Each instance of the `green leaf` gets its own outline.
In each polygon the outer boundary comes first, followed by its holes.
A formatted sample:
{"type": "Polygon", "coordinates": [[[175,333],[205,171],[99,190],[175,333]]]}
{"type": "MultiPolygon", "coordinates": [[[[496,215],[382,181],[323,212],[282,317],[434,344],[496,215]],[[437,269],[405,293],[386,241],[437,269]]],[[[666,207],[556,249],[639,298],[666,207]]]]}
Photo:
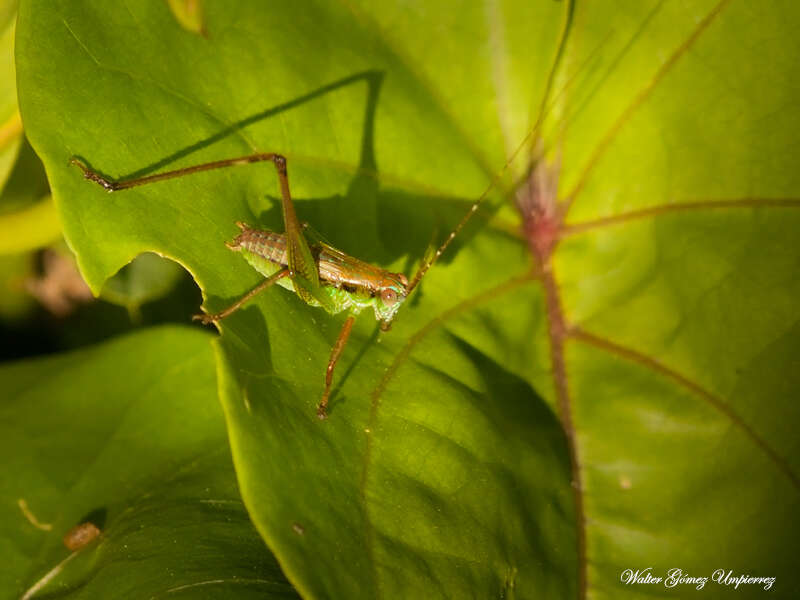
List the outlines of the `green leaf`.
{"type": "Polygon", "coordinates": [[[103,299],[127,308],[131,315],[137,315],[142,304],[162,297],[169,293],[176,285],[184,272],[180,267],[173,262],[151,253],[147,253],[139,256],[119,272],[111,279],[106,282],[101,295],[103,299]]]}
{"type": "Polygon", "coordinates": [[[220,409],[215,397],[214,366],[206,335],[186,328],[157,328],[93,348],[52,358],[21,362],[0,368],[0,385],[5,393],[0,411],[4,467],[0,485],[0,552],[4,558],[0,587],[14,597],[82,598],[297,597],[253,528],[239,498],[220,409]],[[102,530],[99,538],[73,553],[62,545],[62,537],[77,523],[92,522],[102,530]]]}
{"type": "MultiPolygon", "coordinates": [[[[798,8],[791,1],[755,6],[739,2],[536,3],[507,1],[500,3],[346,3],[203,3],[207,39],[183,30],[163,2],[117,9],[100,2],[28,2],[21,9],[18,40],[21,105],[31,141],[47,166],[68,239],[93,289],[139,253],[154,250],[185,265],[205,292],[208,311],[221,310],[260,280],[224,243],[236,234],[236,220],[282,231],[275,173],[269,164],[201,174],[109,195],[67,165],[74,154],[111,178],[130,177],[260,151],[285,153],[298,214],[344,251],[386,268],[410,272],[436,230],[442,240],[539,119],[542,123],[489,198],[497,216],[475,222],[460,235],[400,314],[392,332],[378,337],[370,315],[361,316],[337,370],[328,422],[315,420],[327,358],[341,321],[304,305],[283,289],[272,289],[225,322],[217,349],[220,384],[240,487],[256,526],[300,592],[310,597],[536,596],[563,597],[659,593],[671,598],[698,593],[690,585],[645,587],[621,583],[623,569],[652,566],[657,575],[677,566],[692,576],[710,576],[715,568],[778,578],[774,589],[789,593],[798,546],[796,369],[798,178],[793,149],[797,133],[798,8]],[[522,240],[511,207],[499,203],[542,155],[560,182],[538,201],[553,210],[557,191],[561,211],[524,215],[535,225],[522,240]],[[552,255],[544,251],[548,236],[560,242],[552,255]]],[[[764,592],[752,584],[730,591],[740,597],[764,592]]],[[[709,580],[715,595],[729,589],[709,580]]]]}

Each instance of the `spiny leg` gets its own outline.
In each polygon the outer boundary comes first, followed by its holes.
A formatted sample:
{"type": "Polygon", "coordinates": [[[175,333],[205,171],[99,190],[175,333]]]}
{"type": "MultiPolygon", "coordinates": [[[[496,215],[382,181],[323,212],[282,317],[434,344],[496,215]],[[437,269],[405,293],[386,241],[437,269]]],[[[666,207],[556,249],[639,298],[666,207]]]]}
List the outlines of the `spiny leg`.
{"type": "Polygon", "coordinates": [[[210,170],[250,164],[265,161],[273,161],[280,174],[282,170],[285,176],[285,157],[275,153],[255,153],[250,155],[210,162],[132,179],[115,181],[104,177],[89,167],[75,156],[70,159],[70,164],[76,165],[82,170],[84,178],[98,184],[109,192],[117,191],[166,180],[176,178],[195,173],[210,170]]]}
{"type": "Polygon", "coordinates": [[[193,316],[193,320],[198,320],[205,324],[216,322],[228,316],[237,310],[254,296],[268,288],[282,278],[289,276],[289,269],[284,269],[275,273],[257,285],[229,307],[218,313],[214,314],[198,314],[193,316]]]}
{"type": "Polygon", "coordinates": [[[355,316],[351,314],[344,323],[335,344],[332,348],[326,372],[325,383],[325,387],[322,398],[317,411],[317,416],[321,419],[325,419],[327,415],[326,409],[330,393],[334,369],[338,360],[341,355],[344,348],[349,337],[355,320],[355,316]]]}

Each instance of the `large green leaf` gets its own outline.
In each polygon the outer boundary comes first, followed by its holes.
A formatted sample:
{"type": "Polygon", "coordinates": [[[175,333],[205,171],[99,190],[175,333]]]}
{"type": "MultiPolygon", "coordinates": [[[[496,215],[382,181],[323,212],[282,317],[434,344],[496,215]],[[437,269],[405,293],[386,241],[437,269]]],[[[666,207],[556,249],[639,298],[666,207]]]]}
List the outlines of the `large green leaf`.
{"type": "Polygon", "coordinates": [[[225,434],[224,421],[214,393],[214,366],[206,335],[186,328],[159,328],[65,356],[17,363],[0,368],[0,387],[3,391],[0,422],[4,466],[0,480],[0,553],[3,557],[0,581],[4,598],[19,598],[25,593],[34,598],[144,598],[297,597],[252,526],[239,497],[225,434]],[[92,522],[102,529],[101,537],[73,554],[62,545],[62,537],[77,523],[92,522]]]}
{"type": "MultiPolygon", "coordinates": [[[[409,271],[438,227],[441,239],[541,116],[536,145],[560,173],[558,193],[570,224],[533,229],[531,247],[552,232],[563,238],[535,281],[525,241],[505,232],[511,209],[502,207],[494,224],[468,228],[433,270],[389,334],[377,336],[369,315],[361,318],[340,364],[328,422],[315,420],[323,370],[340,321],[304,305],[284,290],[272,290],[225,322],[217,349],[221,391],[242,494],[257,527],[300,592],[313,597],[537,596],[693,595],[694,586],[624,586],[623,569],[679,567],[693,576],[709,576],[717,568],[778,578],[773,590],[787,591],[798,542],[797,410],[791,402],[799,387],[790,362],[796,349],[797,177],[794,161],[798,8],[790,2],[751,7],[742,2],[612,2],[393,3],[205,3],[204,38],[182,28],[164,3],[128,3],[123,11],[100,2],[41,2],[23,3],[17,41],[21,104],[30,139],[45,162],[69,241],[93,289],[138,253],[155,250],[186,265],[205,292],[208,310],[220,310],[259,279],[223,242],[234,237],[237,219],[281,230],[274,172],[266,165],[203,174],[108,196],[66,164],[73,154],[112,177],[133,176],[258,151],[285,152],[298,213],[344,251],[388,268],[409,271]]],[[[516,179],[527,173],[529,151],[509,170],[516,179]]],[[[736,590],[737,598],[764,592],[751,583],[736,590]]]]}

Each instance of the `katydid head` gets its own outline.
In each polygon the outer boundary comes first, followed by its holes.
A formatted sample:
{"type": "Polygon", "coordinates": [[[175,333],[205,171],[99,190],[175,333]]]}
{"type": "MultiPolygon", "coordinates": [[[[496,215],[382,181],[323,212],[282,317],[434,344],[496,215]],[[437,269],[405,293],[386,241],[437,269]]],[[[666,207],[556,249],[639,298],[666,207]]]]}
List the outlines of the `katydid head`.
{"type": "Polygon", "coordinates": [[[408,280],[404,274],[387,272],[376,293],[373,305],[376,318],[381,321],[381,329],[387,332],[390,327],[392,320],[408,294],[408,280]]]}

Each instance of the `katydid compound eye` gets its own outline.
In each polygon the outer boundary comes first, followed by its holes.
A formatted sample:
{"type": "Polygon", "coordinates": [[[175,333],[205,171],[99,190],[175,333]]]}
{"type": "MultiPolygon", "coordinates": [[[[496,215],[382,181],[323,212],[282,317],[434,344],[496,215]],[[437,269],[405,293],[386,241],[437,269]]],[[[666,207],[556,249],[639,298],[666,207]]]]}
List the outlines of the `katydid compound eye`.
{"type": "Polygon", "coordinates": [[[389,288],[384,288],[381,292],[381,297],[384,304],[388,306],[392,306],[397,300],[397,293],[393,289],[389,288]]]}

